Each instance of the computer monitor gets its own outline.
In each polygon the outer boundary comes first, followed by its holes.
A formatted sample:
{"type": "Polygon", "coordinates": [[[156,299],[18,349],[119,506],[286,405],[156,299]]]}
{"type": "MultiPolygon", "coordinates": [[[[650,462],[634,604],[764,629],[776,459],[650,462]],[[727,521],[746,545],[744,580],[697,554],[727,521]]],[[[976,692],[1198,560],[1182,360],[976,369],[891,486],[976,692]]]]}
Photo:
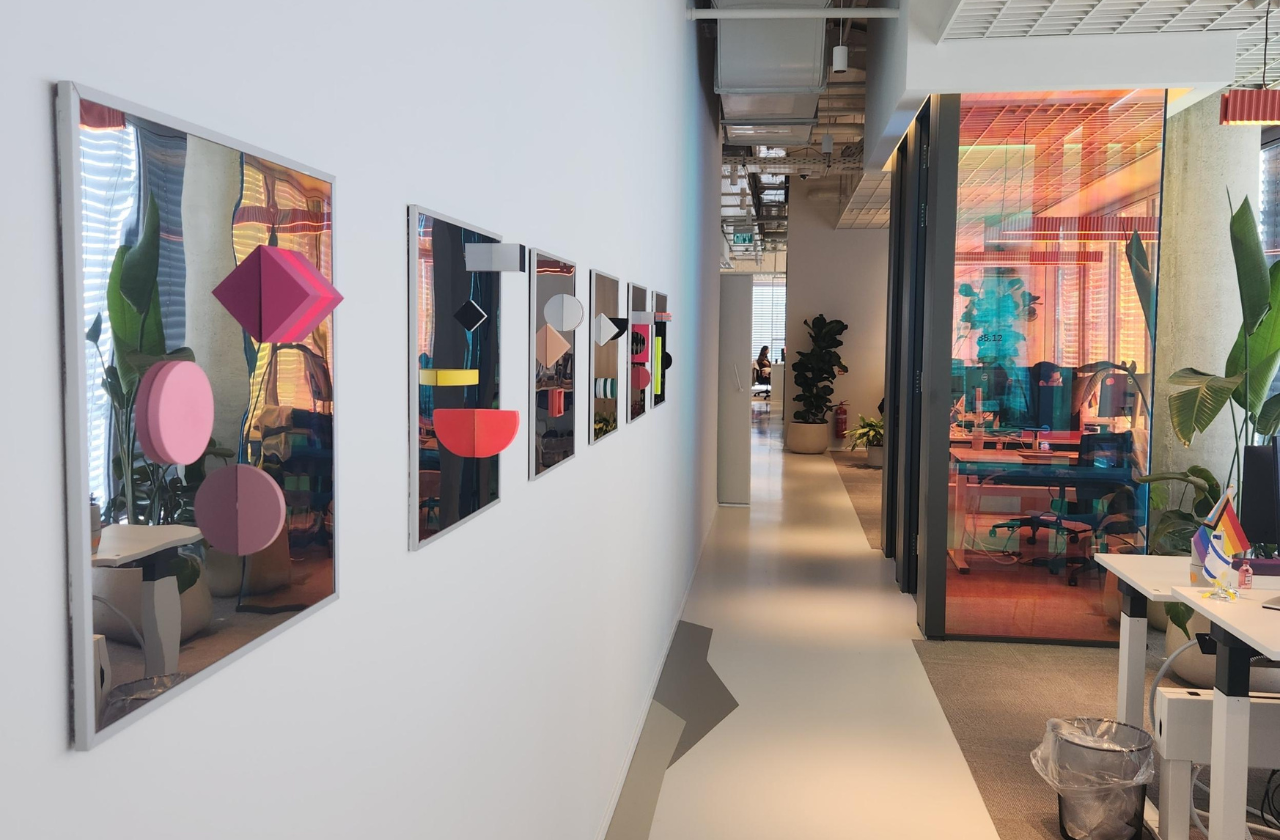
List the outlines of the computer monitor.
{"type": "Polygon", "coordinates": [[[1240,502],[1240,518],[1247,537],[1252,544],[1280,544],[1280,475],[1280,442],[1274,439],[1270,445],[1246,446],[1244,451],[1243,472],[1243,485],[1240,502]]]}
{"type": "Polygon", "coordinates": [[[1099,386],[1097,416],[1109,418],[1133,416],[1137,402],[1137,387],[1131,375],[1116,370],[1104,376],[1099,386]]]}

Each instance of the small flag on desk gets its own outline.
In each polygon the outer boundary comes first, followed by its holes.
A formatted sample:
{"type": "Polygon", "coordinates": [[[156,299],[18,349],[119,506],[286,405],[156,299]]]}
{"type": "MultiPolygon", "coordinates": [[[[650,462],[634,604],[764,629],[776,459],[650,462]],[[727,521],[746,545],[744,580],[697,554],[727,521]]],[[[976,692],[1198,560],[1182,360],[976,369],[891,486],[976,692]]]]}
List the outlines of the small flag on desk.
{"type": "Polygon", "coordinates": [[[1202,564],[1205,577],[1217,586],[1227,586],[1228,575],[1231,570],[1231,557],[1223,552],[1222,537],[1218,532],[1209,530],[1207,526],[1200,526],[1192,541],[1192,550],[1197,560],[1202,564]]]}
{"type": "Polygon", "coordinates": [[[1248,551],[1251,547],[1231,501],[1232,494],[1230,490],[1219,499],[1206,520],[1206,525],[1215,532],[1222,535],[1222,550],[1229,557],[1248,551]]]}

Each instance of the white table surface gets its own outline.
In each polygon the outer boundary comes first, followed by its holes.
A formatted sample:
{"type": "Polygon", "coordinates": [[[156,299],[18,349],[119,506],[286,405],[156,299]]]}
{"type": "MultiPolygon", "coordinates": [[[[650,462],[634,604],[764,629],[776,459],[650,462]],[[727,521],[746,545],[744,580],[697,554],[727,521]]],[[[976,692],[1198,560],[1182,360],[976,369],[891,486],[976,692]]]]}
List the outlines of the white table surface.
{"type": "Polygon", "coordinates": [[[1190,557],[1134,554],[1095,554],[1094,559],[1102,566],[1135,589],[1151,602],[1171,602],[1177,600],[1172,591],[1175,586],[1190,586],[1190,557]]]}
{"type": "Polygon", "coordinates": [[[1254,589],[1242,591],[1236,601],[1223,601],[1201,597],[1206,589],[1179,586],[1174,588],[1175,597],[1209,619],[1227,632],[1248,644],[1265,657],[1272,660],[1280,660],[1280,611],[1264,609],[1261,603],[1277,596],[1276,589],[1254,589]]]}
{"type": "Polygon", "coordinates": [[[103,528],[98,552],[92,556],[92,567],[117,567],[166,549],[180,547],[200,541],[203,535],[198,528],[184,525],[165,525],[157,526],[114,524],[103,528]]]}

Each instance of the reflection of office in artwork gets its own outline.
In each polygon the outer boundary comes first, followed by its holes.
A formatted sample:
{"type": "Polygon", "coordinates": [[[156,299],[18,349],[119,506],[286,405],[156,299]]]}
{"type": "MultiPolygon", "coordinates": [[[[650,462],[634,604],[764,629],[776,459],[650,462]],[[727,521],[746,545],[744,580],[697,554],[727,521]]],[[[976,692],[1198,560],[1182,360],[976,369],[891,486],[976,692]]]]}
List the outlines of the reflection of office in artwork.
{"type": "Polygon", "coordinates": [[[76,681],[76,719],[76,743],[87,748],[96,734],[335,594],[335,542],[333,321],[329,314],[341,299],[332,285],[331,178],[205,137],[198,131],[64,84],[59,90],[63,175],[68,335],[78,341],[68,402],[71,427],[80,433],[67,443],[69,486],[83,489],[68,514],[87,525],[87,533],[72,532],[71,578],[85,583],[72,605],[76,681]]]}
{"type": "Polygon", "coordinates": [[[621,285],[618,279],[598,271],[591,271],[591,315],[590,330],[592,338],[591,352],[592,404],[592,431],[590,442],[595,443],[617,430],[619,416],[619,380],[622,374],[622,351],[626,334],[627,321],[621,309],[621,285]]]}
{"type": "Polygon", "coordinates": [[[496,434],[506,443],[515,435],[519,414],[499,410],[499,370],[500,274],[495,271],[469,271],[467,252],[475,247],[496,244],[496,236],[478,232],[415,207],[409,213],[411,266],[410,289],[412,357],[410,387],[413,414],[411,452],[415,466],[410,478],[412,545],[413,549],[495,503],[499,496],[499,455],[474,451],[477,435],[496,434]]]}
{"type": "Polygon", "coordinates": [[[575,387],[576,330],[584,317],[584,308],[576,296],[576,269],[573,264],[536,251],[530,269],[531,342],[530,435],[530,477],[535,478],[573,457],[575,449],[576,392],[575,387]]]}

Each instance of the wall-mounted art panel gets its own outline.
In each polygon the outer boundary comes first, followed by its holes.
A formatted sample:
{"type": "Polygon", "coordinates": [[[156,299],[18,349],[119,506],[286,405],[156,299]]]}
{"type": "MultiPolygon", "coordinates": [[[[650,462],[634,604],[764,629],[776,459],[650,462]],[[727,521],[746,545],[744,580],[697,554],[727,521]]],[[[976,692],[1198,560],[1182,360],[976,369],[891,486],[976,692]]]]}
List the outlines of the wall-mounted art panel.
{"type": "Polygon", "coordinates": [[[343,299],[332,283],[333,179],[328,175],[65,81],[57,89],[63,261],[67,500],[75,745],[85,750],[149,710],[179,694],[336,596],[334,385],[334,309],[343,299]]]}
{"type": "Polygon", "coordinates": [[[530,479],[536,478],[573,457],[575,446],[575,352],[576,330],[584,319],[585,310],[576,296],[576,267],[571,263],[535,250],[530,261],[530,366],[531,370],[530,407],[530,479]]]}
{"type": "Polygon", "coordinates": [[[409,509],[410,549],[414,549],[492,506],[499,500],[499,454],[515,437],[520,413],[500,409],[499,368],[501,273],[472,270],[478,262],[475,247],[499,243],[500,237],[412,205],[408,217],[409,251],[409,416],[410,442],[409,509]]]}
{"type": "Polygon", "coordinates": [[[651,364],[651,383],[652,405],[656,407],[665,403],[667,396],[667,376],[670,369],[672,360],[669,350],[669,326],[671,319],[668,303],[668,296],[654,291],[653,296],[653,322],[651,364]]]}
{"type": "Polygon", "coordinates": [[[634,421],[646,412],[649,388],[651,384],[650,358],[653,332],[652,313],[649,309],[648,293],[647,288],[633,284],[628,284],[628,314],[629,332],[627,353],[628,363],[627,385],[629,397],[628,402],[628,422],[634,421]]]}
{"type": "MultiPolygon", "coordinates": [[[[626,346],[627,320],[621,306],[621,284],[618,279],[598,271],[591,271],[591,320],[589,326],[592,339],[591,364],[593,423],[590,441],[594,443],[617,429],[619,424],[619,380],[623,372],[622,354],[626,346]]],[[[625,383],[621,392],[627,393],[625,383]]]]}

